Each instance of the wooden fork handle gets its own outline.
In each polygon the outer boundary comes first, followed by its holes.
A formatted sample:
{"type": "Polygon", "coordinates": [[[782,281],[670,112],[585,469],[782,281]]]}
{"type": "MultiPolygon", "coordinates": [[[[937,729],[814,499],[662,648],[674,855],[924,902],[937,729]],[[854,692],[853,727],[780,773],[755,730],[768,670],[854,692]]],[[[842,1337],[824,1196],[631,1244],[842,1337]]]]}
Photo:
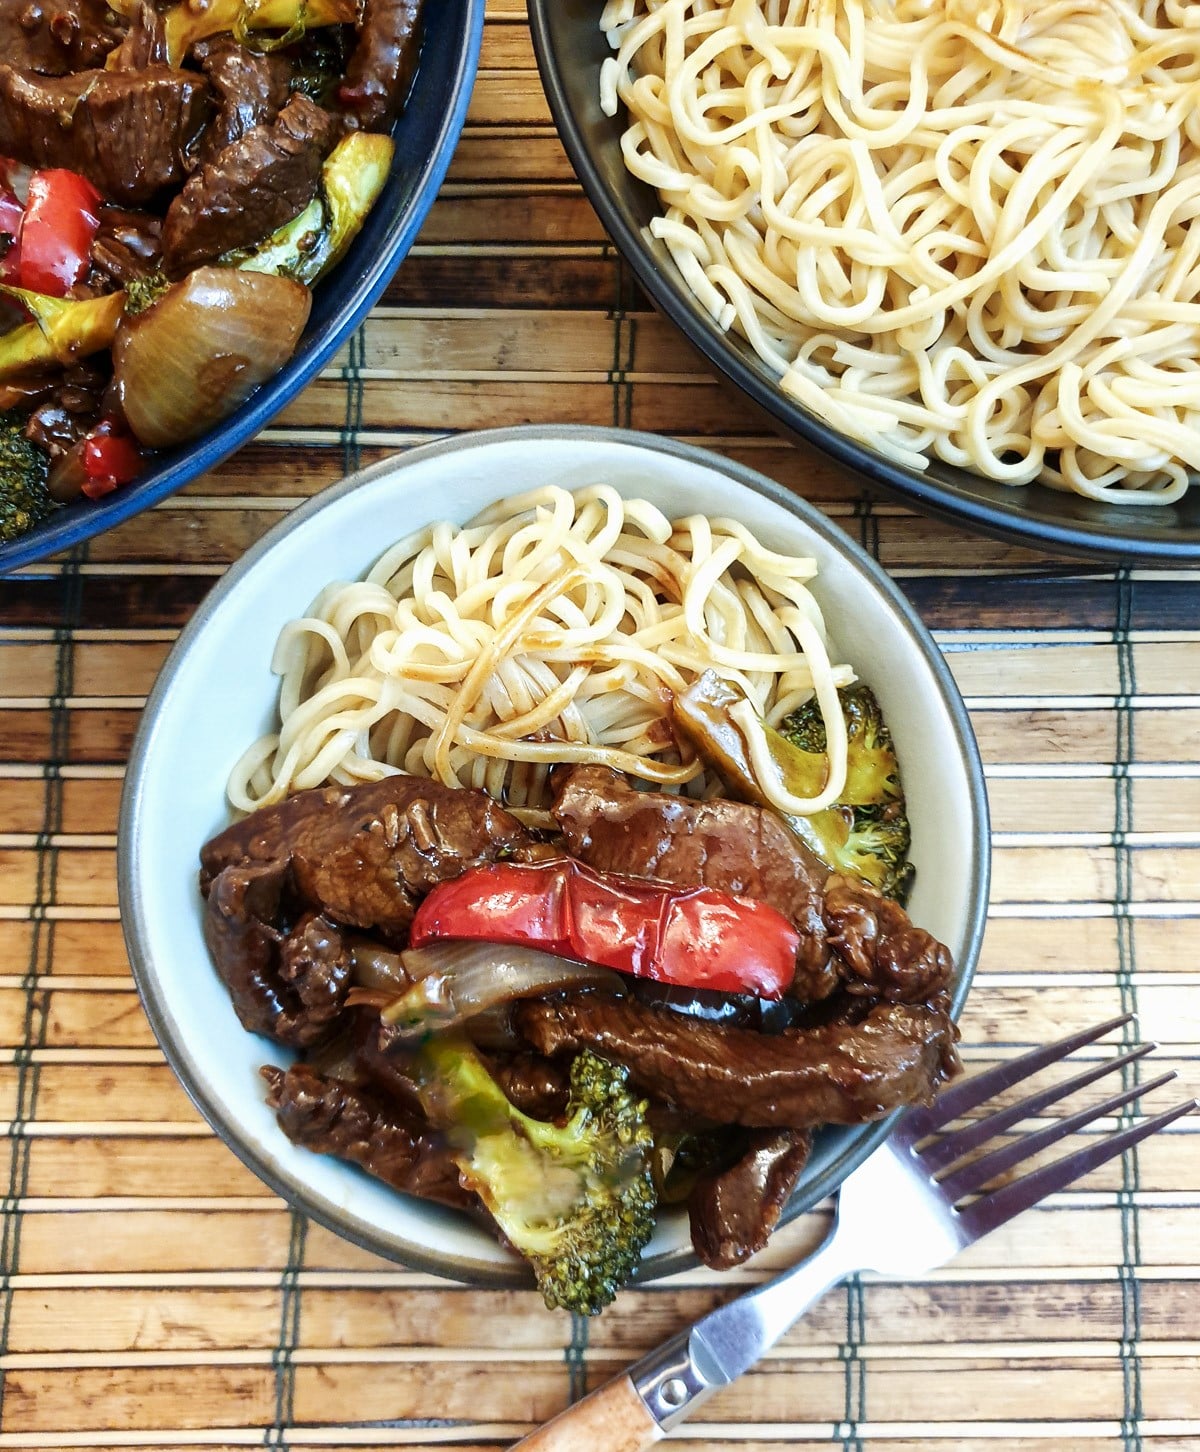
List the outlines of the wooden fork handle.
{"type": "Polygon", "coordinates": [[[594,1391],[514,1446],[512,1452],[586,1452],[640,1452],[662,1439],[666,1435],[638,1394],[629,1375],[624,1374],[594,1391]]]}

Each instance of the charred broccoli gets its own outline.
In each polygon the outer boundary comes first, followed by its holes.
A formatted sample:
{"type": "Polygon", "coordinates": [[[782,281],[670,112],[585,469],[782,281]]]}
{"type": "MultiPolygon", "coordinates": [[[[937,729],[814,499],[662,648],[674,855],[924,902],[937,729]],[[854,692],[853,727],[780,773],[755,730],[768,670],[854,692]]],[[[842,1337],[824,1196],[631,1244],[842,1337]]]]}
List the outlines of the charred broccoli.
{"type": "Polygon", "coordinates": [[[514,1108],[470,1043],[453,1035],[431,1037],[422,1048],[422,1100],[430,1119],[446,1131],[463,1182],[477,1193],[513,1247],[529,1261],[546,1304],[592,1316],[612,1301],[633,1270],[653,1230],[656,1197],[650,1169],[653,1139],[645,1118],[646,1105],[631,1094],[627,1070],[583,1051],[572,1063],[567,1117],[561,1125],[534,1120],[514,1108]]]}
{"type": "MultiPolygon", "coordinates": [[[[838,690],[848,730],[847,779],[838,804],[811,817],[789,818],[789,823],[825,863],[836,870],[865,880],[889,897],[903,902],[910,888],[914,870],[908,859],[911,835],[894,747],[877,700],[868,686],[857,684],[838,690]]],[[[784,740],[801,753],[823,763],[827,736],[815,698],[784,719],[779,729],[784,740]]]]}
{"type": "Polygon", "coordinates": [[[16,412],[0,413],[0,541],[10,541],[26,533],[49,514],[56,505],[47,488],[48,456],[23,434],[24,419],[16,412]]]}

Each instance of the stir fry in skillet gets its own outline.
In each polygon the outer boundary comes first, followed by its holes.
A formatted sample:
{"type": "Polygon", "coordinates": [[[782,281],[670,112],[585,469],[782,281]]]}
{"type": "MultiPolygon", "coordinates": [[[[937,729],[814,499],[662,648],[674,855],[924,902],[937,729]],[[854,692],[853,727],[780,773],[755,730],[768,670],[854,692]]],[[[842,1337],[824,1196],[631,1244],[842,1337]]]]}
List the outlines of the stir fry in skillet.
{"type": "Polygon", "coordinates": [[[553,487],[499,503],[462,528],[437,523],[389,548],[363,581],[331,583],[280,635],[273,665],[282,677],[278,730],[251,745],[230,775],[229,801],[246,814],[201,849],[206,941],[242,1024],[294,1052],[294,1062],[262,1070],[282,1130],[296,1143],[355,1163],[395,1188],[474,1213],[528,1260],[547,1302],[591,1314],[609,1302],[635,1268],[660,1205],[687,1204],[695,1250],[712,1267],[732,1266],[763,1246],[800,1176],[819,1126],[859,1124],[929,1098],[956,1067],[949,951],[907,916],[909,825],[899,761],[875,696],[830,654],[819,603],[808,588],[816,562],[770,551],[736,521],[695,516],[671,522],[650,504],[598,485],[572,493],[553,487]]]}
{"type": "Polygon", "coordinates": [[[149,452],[191,440],[229,414],[291,357],[308,318],[312,287],[344,254],[384,185],[394,149],[388,133],[408,94],[419,59],[421,0],[180,0],[0,0],[0,540],[15,539],[63,502],[100,497],[137,477],[149,452]]]}

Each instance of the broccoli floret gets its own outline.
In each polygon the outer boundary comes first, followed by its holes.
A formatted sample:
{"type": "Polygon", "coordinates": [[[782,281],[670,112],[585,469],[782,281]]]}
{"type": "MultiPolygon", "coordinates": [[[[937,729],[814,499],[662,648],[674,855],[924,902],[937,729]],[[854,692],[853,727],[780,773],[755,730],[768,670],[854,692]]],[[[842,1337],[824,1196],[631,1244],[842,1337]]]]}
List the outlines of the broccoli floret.
{"type": "Polygon", "coordinates": [[[24,534],[49,515],[56,506],[46,487],[49,460],[45,453],[22,433],[24,421],[16,412],[0,413],[0,541],[10,541],[24,534]]]}
{"type": "MultiPolygon", "coordinates": [[[[857,684],[838,691],[848,730],[847,780],[838,805],[808,817],[789,817],[789,824],[830,868],[865,880],[887,896],[903,903],[911,887],[914,870],[908,859],[911,835],[894,747],[877,700],[869,687],[857,684]]],[[[784,739],[800,752],[823,760],[827,739],[820,711],[814,699],[785,718],[779,729],[784,739]]]]}
{"type": "Polygon", "coordinates": [[[646,1104],[631,1093],[627,1070],[585,1051],[572,1062],[567,1116],[561,1125],[530,1119],[511,1104],[474,1049],[463,1038],[434,1035],[423,1047],[423,1102],[432,1121],[444,1127],[463,1180],[480,1197],[513,1247],[529,1261],[546,1304],[593,1316],[610,1303],[631,1274],[653,1230],[656,1196],[650,1171],[653,1138],[646,1121],[646,1104]]]}
{"type": "MultiPolygon", "coordinates": [[[[839,801],[846,805],[866,806],[902,800],[898,763],[891,737],[875,695],[868,686],[858,683],[838,690],[848,735],[847,778],[839,801]]],[[[791,744],[806,753],[823,758],[827,748],[825,725],[815,697],[783,720],[779,730],[791,744]]]]}
{"type": "Polygon", "coordinates": [[[162,272],[153,272],[144,277],[133,279],[126,284],[124,310],[127,316],[135,316],[145,311],[161,298],[170,287],[170,282],[162,272]]]}

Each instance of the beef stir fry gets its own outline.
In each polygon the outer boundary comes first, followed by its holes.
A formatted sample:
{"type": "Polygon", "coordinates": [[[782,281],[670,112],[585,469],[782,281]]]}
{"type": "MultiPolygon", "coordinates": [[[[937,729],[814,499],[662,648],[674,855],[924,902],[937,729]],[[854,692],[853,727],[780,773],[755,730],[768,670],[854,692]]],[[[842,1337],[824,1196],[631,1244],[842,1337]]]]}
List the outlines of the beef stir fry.
{"type": "Polygon", "coordinates": [[[421,0],[114,0],[0,0],[0,309],[0,540],[15,539],[63,502],[106,494],[137,477],[149,452],[193,439],[233,411],[292,356],[308,317],[312,285],[342,257],[383,187],[394,149],[387,133],[406,100],[419,57],[421,0]]]}
{"type": "MultiPolygon", "coordinates": [[[[958,1066],[948,997],[953,968],[949,952],[868,880],[835,870],[774,811],[751,801],[643,791],[606,766],[561,766],[553,776],[552,830],[531,830],[485,793],[400,774],[369,785],[310,789],[258,810],[212,839],[200,853],[206,939],[242,1024],[298,1052],[291,1067],[262,1070],[281,1128],[295,1143],[351,1161],[395,1188],[474,1213],[530,1261],[546,1302],[593,1314],[609,1301],[635,1268],[659,1204],[687,1204],[696,1254],[710,1267],[731,1267],[764,1246],[804,1168],[817,1127],[872,1121],[903,1105],[927,1103],[958,1066]]],[[[898,822],[905,809],[889,740],[882,729],[859,747],[885,763],[886,797],[898,822]]]]}

